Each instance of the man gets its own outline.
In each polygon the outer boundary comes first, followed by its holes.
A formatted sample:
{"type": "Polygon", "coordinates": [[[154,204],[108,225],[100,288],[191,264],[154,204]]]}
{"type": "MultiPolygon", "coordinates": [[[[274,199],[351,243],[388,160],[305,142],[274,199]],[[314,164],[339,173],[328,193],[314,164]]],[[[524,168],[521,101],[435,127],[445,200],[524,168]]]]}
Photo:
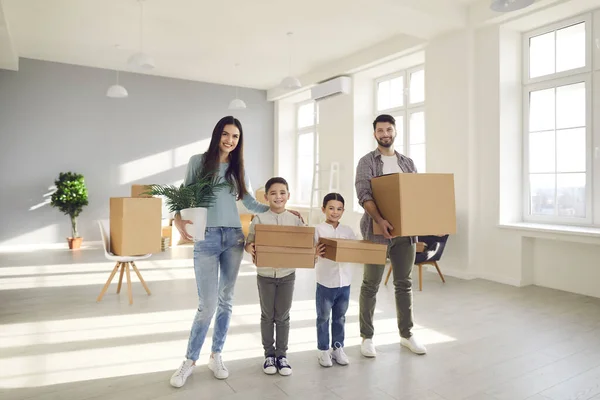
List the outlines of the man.
{"type": "MultiPolygon", "coordinates": [[[[401,336],[401,344],[417,354],[426,354],[426,348],[412,334],[413,321],[412,306],[412,283],[411,276],[416,250],[416,237],[392,237],[389,232],[394,228],[381,215],[374,201],[371,186],[371,178],[392,173],[417,173],[414,162],[409,158],[395,151],[393,146],[397,134],[394,117],[384,114],[377,117],[373,123],[375,138],[378,144],[377,148],[360,159],[357,168],[355,185],[359,203],[365,210],[360,225],[363,238],[375,243],[388,244],[388,256],[391,262],[393,271],[398,328],[401,336]],[[384,235],[373,235],[373,223],[378,224],[384,235]]],[[[376,352],[372,339],[374,334],[373,319],[376,302],[376,297],[385,267],[385,265],[365,264],[359,300],[360,320],[360,331],[362,339],[361,352],[365,357],[376,357],[376,352]]]]}

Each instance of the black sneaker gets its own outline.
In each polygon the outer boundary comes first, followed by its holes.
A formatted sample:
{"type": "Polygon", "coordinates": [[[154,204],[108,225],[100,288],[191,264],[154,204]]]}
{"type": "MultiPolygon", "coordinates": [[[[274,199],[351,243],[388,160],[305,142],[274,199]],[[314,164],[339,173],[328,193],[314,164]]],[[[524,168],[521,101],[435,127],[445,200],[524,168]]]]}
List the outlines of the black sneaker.
{"type": "Polygon", "coordinates": [[[279,372],[280,375],[284,376],[288,376],[292,374],[292,369],[285,356],[279,356],[276,361],[277,368],[279,372]]]}
{"type": "Polygon", "coordinates": [[[263,365],[263,369],[264,373],[269,375],[276,374],[277,372],[276,361],[275,357],[266,357],[263,365]]]}

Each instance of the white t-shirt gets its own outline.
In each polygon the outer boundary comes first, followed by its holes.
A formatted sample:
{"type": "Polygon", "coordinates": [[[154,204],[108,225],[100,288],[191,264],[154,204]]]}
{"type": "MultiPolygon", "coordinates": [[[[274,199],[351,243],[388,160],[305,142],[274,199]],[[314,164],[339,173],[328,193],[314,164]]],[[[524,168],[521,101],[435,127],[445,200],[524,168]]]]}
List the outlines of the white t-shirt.
{"type": "MultiPolygon", "coordinates": [[[[315,266],[317,283],[329,288],[337,288],[351,285],[352,275],[352,271],[353,265],[349,263],[338,263],[325,258],[319,257],[315,266]]],[[[355,233],[349,226],[340,224],[336,228],[325,222],[315,226],[315,240],[317,243],[320,237],[327,238],[356,239],[355,233]]]]}
{"type": "Polygon", "coordinates": [[[402,171],[399,165],[398,164],[398,159],[396,155],[388,156],[386,156],[382,155],[381,158],[383,162],[383,174],[401,173],[402,171]]]}

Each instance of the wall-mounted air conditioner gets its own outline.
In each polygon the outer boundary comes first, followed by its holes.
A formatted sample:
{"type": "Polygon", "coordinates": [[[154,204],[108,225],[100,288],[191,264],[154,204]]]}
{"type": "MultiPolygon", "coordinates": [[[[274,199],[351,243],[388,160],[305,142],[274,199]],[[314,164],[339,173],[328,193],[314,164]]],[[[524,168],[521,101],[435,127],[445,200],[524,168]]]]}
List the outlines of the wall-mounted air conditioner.
{"type": "Polygon", "coordinates": [[[341,76],[326,81],[319,84],[311,88],[311,98],[314,100],[321,100],[342,94],[347,94],[351,93],[352,83],[351,77],[347,76],[341,76]]]}

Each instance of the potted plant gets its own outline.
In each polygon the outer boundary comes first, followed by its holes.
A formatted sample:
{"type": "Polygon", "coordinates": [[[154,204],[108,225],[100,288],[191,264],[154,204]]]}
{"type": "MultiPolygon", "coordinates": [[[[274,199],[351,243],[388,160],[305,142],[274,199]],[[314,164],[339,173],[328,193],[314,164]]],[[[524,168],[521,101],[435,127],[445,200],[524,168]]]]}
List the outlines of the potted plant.
{"type": "Polygon", "coordinates": [[[194,184],[185,186],[183,184],[178,187],[171,185],[148,185],[151,187],[144,193],[153,196],[162,196],[165,200],[165,204],[171,213],[180,213],[182,219],[192,221],[192,226],[186,225],[186,231],[196,241],[204,241],[207,218],[207,208],[213,205],[216,200],[217,192],[225,188],[232,188],[228,181],[221,181],[216,172],[210,171],[203,173],[199,173],[194,184]]]}
{"type": "Polygon", "coordinates": [[[88,194],[83,175],[70,172],[60,173],[58,179],[54,182],[56,189],[51,198],[51,206],[58,208],[63,213],[69,216],[71,221],[71,226],[72,236],[67,238],[69,249],[79,249],[81,245],[83,238],[79,236],[78,232],[77,219],[84,207],[88,205],[88,194]]]}

